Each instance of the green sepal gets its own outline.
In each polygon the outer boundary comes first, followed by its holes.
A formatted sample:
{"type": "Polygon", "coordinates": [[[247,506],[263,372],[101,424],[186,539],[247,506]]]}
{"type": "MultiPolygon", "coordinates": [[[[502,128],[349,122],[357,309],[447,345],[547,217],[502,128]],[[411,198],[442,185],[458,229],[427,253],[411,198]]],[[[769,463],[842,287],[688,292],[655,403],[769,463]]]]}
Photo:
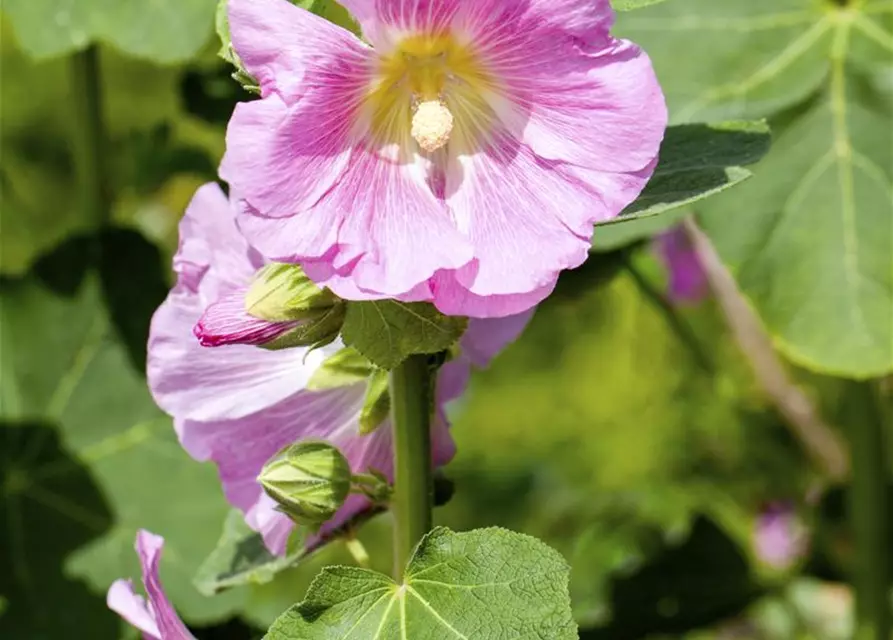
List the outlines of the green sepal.
{"type": "Polygon", "coordinates": [[[380,369],[375,369],[369,380],[359,422],[359,433],[364,436],[372,433],[388,418],[390,410],[389,377],[387,372],[380,369]]]}
{"type": "Polygon", "coordinates": [[[310,527],[317,527],[327,521],[341,508],[351,489],[352,477],[349,463],[337,447],[323,441],[306,441],[287,446],[268,461],[258,477],[258,481],[269,496],[277,502],[278,508],[296,523],[310,527]]]}
{"type": "Polygon", "coordinates": [[[232,44],[227,9],[228,0],[219,0],[216,11],[215,22],[216,31],[221,41],[221,47],[217,55],[237,68],[232,74],[232,78],[251,93],[261,95],[259,82],[246,70],[232,44]]]}
{"type": "Polygon", "coordinates": [[[307,389],[315,391],[337,388],[366,381],[373,373],[375,369],[371,362],[352,347],[345,347],[326,359],[313,374],[307,385],[307,389]]]}
{"type": "Polygon", "coordinates": [[[285,322],[293,320],[302,320],[313,314],[333,307],[341,302],[339,298],[329,290],[318,286],[307,276],[299,265],[283,263],[270,263],[257,272],[245,296],[245,309],[251,316],[272,322],[285,322]]]}
{"type": "Polygon", "coordinates": [[[289,331],[268,343],[262,345],[264,349],[275,350],[298,347],[310,347],[314,349],[325,346],[333,342],[337,337],[343,324],[346,310],[344,303],[339,303],[329,309],[308,313],[306,319],[289,331]]]}

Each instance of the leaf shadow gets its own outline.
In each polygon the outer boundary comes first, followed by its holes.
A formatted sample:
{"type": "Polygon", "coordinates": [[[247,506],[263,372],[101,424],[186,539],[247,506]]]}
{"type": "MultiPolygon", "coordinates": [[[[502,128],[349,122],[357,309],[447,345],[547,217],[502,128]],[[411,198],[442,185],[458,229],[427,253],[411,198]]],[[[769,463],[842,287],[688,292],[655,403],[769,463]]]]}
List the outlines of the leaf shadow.
{"type": "Polygon", "coordinates": [[[87,470],[64,448],[53,425],[36,422],[15,423],[3,421],[0,425],[0,576],[0,591],[9,602],[0,620],[0,637],[38,640],[71,637],[72,629],[77,629],[80,637],[99,638],[117,637],[118,622],[107,608],[102,596],[88,590],[84,584],[65,576],[64,564],[71,553],[106,533],[113,523],[110,510],[98,486],[87,470]]]}

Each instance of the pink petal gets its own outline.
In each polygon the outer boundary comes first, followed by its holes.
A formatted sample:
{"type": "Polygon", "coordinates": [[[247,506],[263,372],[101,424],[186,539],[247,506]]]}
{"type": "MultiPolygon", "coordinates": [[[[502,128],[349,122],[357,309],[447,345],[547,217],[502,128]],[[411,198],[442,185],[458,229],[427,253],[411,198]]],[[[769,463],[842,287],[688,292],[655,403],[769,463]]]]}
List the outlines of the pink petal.
{"type": "Polygon", "coordinates": [[[369,48],[349,32],[285,0],[228,0],[229,24],[233,46],[245,67],[260,83],[264,97],[276,93],[289,105],[304,92],[315,71],[324,69],[341,56],[362,57],[369,48]]]}
{"type": "Polygon", "coordinates": [[[336,294],[347,297],[357,289],[373,292],[380,297],[400,297],[409,295],[441,269],[456,269],[471,260],[471,246],[457,230],[449,213],[427,187],[421,167],[415,164],[402,164],[380,157],[368,150],[358,149],[353,155],[349,167],[338,183],[309,213],[281,219],[272,219],[249,214],[240,219],[240,225],[251,243],[272,260],[293,262],[313,258],[320,262],[328,262],[332,271],[349,276],[351,285],[342,291],[337,281],[325,282],[336,294]],[[316,244],[311,252],[305,245],[306,239],[321,241],[321,234],[315,230],[316,221],[325,220],[327,230],[336,229],[337,245],[316,244]]]}
{"type": "Polygon", "coordinates": [[[490,318],[497,319],[529,311],[549,296],[555,288],[557,280],[525,293],[498,295],[479,295],[472,292],[457,280],[455,272],[439,272],[432,281],[433,295],[429,298],[442,313],[449,315],[466,315],[472,318],[490,318]]]}
{"type": "MultiPolygon", "coordinates": [[[[304,361],[304,349],[269,351],[246,345],[229,345],[213,348],[202,347],[193,334],[193,328],[205,309],[196,295],[174,291],[156,312],[152,320],[148,350],[147,375],[153,396],[160,407],[180,420],[224,420],[247,416],[287,398],[305,386],[313,370],[304,361]]],[[[200,451],[192,449],[184,442],[191,454],[199,458],[205,458],[200,451]]],[[[322,353],[308,358],[322,358],[322,353]]]]}
{"type": "Polygon", "coordinates": [[[209,183],[199,188],[190,203],[179,226],[179,247],[174,260],[174,269],[178,276],[177,288],[200,294],[202,301],[207,304],[215,300],[221,290],[247,282],[262,263],[260,256],[250,248],[235,226],[235,211],[217,183],[209,183]],[[211,264],[215,266],[212,273],[207,273],[211,264]]]}
{"type": "Polygon", "coordinates": [[[142,566],[143,580],[152,610],[153,616],[158,627],[160,640],[195,640],[182,621],[167,598],[159,579],[158,566],[164,541],[161,537],[141,529],[137,534],[136,543],[136,548],[142,566]]]}
{"type": "Polygon", "coordinates": [[[245,297],[247,293],[247,287],[241,287],[224,296],[207,308],[195,326],[194,333],[203,347],[214,347],[231,344],[264,345],[283,335],[298,325],[298,321],[288,322],[270,322],[249,315],[245,309],[245,297]]]}
{"type": "Polygon", "coordinates": [[[447,29],[453,21],[461,2],[460,0],[344,0],[340,3],[348,10],[361,25],[364,37],[371,42],[379,52],[388,52],[405,34],[438,33],[447,29]]]}
{"type": "Polygon", "coordinates": [[[461,341],[461,351],[475,367],[482,368],[487,367],[492,359],[507,346],[517,340],[528,324],[536,309],[531,309],[525,312],[510,317],[484,319],[474,318],[470,319],[468,328],[461,341]]]}
{"type": "Polygon", "coordinates": [[[143,633],[146,640],[163,640],[153,615],[148,608],[145,598],[135,593],[132,581],[127,579],[119,579],[112,584],[107,593],[107,606],[130,624],[143,633]]]}

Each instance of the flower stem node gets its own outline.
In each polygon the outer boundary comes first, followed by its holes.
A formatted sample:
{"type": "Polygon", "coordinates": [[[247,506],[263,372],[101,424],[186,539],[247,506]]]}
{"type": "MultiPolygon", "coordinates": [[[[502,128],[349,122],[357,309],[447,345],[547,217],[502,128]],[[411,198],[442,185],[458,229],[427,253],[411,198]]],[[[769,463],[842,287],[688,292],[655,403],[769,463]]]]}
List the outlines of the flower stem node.
{"type": "Polygon", "coordinates": [[[440,149],[448,143],[453,129],[454,119],[452,113],[441,100],[428,100],[419,103],[412,118],[411,129],[411,135],[423,150],[430,153],[440,149]]]}
{"type": "Polygon", "coordinates": [[[329,520],[343,505],[352,488],[352,476],[349,463],[337,447],[323,441],[304,441],[286,447],[269,460],[260,473],[258,480],[266,493],[278,503],[278,509],[298,524],[315,528],[329,520]]]}

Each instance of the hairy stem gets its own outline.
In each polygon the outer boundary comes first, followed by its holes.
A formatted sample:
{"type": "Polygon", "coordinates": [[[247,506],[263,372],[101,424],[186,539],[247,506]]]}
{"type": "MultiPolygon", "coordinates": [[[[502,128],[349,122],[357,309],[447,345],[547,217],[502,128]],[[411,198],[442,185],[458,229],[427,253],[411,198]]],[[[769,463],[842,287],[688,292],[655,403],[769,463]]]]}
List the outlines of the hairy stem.
{"type": "Polygon", "coordinates": [[[432,528],[433,495],[431,439],[430,430],[431,415],[430,390],[431,374],[426,356],[414,354],[391,372],[390,388],[392,412],[395,480],[392,504],[394,515],[394,544],[396,577],[400,579],[416,544],[432,528]]]}

